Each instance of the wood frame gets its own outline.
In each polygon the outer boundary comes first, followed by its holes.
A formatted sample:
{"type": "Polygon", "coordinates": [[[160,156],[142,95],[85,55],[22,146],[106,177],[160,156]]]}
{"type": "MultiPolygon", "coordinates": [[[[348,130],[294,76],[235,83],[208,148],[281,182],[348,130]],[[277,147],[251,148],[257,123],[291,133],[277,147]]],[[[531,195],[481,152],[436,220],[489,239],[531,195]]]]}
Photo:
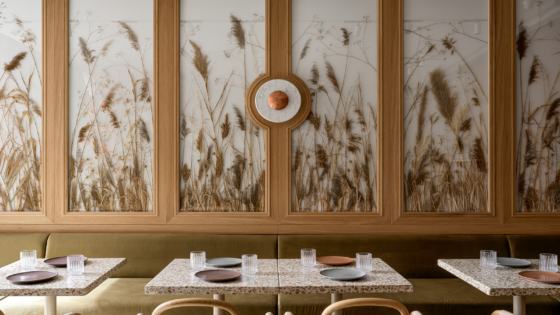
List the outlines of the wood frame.
{"type": "MultiPolygon", "coordinates": [[[[177,148],[175,155],[178,160],[172,166],[176,168],[175,173],[177,176],[177,184],[168,188],[176,191],[176,204],[172,207],[167,207],[169,224],[203,225],[216,224],[233,224],[268,225],[275,224],[276,220],[272,211],[271,202],[274,198],[271,194],[271,182],[275,177],[275,173],[271,169],[271,158],[266,158],[266,190],[265,211],[257,213],[232,213],[210,212],[180,212],[179,200],[180,190],[180,182],[179,175],[180,171],[179,158],[179,119],[180,115],[179,92],[179,87],[178,85],[175,95],[177,95],[176,106],[176,113],[173,119],[177,125],[173,135],[177,139],[175,144],[177,148]]],[[[271,0],[263,0],[265,2],[266,44],[266,62],[265,74],[257,78],[254,82],[259,82],[264,79],[269,77],[271,66],[270,48],[271,42],[270,37],[272,26],[270,10],[271,8],[271,0]]],[[[179,46],[180,38],[179,32],[180,26],[180,0],[167,0],[176,2],[177,6],[175,28],[177,31],[177,36],[173,47],[173,51],[177,52],[176,66],[173,70],[174,75],[179,81],[180,73],[179,46]]],[[[266,132],[265,152],[267,157],[271,157],[271,147],[269,144],[271,140],[270,132],[268,128],[257,121],[254,122],[266,132]]],[[[247,95],[250,95],[254,83],[248,89],[247,95]]]]}
{"type": "Polygon", "coordinates": [[[464,234],[557,234],[560,227],[560,214],[515,213],[515,74],[516,0],[489,0],[491,28],[490,41],[490,137],[489,177],[490,212],[482,214],[448,213],[403,213],[404,194],[402,121],[403,101],[403,0],[378,0],[378,114],[379,120],[378,147],[378,213],[291,213],[291,131],[305,121],[310,109],[310,95],[305,83],[291,72],[291,0],[266,0],[266,73],[254,81],[247,92],[246,109],[252,120],[266,132],[267,199],[265,213],[179,213],[180,180],[179,150],[180,28],[180,0],[154,0],[154,121],[154,210],[148,213],[68,213],[68,21],[68,0],[43,0],[43,113],[42,182],[43,196],[41,213],[0,213],[0,232],[114,232],[260,234],[464,234]],[[275,124],[264,120],[256,111],[254,100],[257,89],[271,79],[285,79],[295,84],[302,95],[302,108],[295,118],[285,123],[275,124]]]}
{"type": "Polygon", "coordinates": [[[503,224],[503,211],[512,205],[507,202],[512,193],[504,182],[508,182],[509,167],[512,162],[510,157],[505,154],[511,150],[508,138],[497,137],[499,131],[507,130],[512,122],[496,118],[499,117],[506,117],[510,112],[509,104],[513,101],[505,90],[508,85],[504,74],[508,74],[510,64],[507,56],[497,55],[501,51],[506,51],[516,39],[504,35],[503,32],[508,30],[501,27],[509,22],[510,15],[508,13],[515,0],[489,0],[489,83],[490,87],[489,108],[489,212],[485,213],[412,213],[404,211],[404,145],[403,130],[404,126],[403,111],[404,98],[403,91],[403,18],[403,1],[401,0],[399,9],[395,8],[394,17],[398,16],[399,25],[393,25],[390,30],[395,31],[398,27],[399,47],[400,57],[398,66],[399,78],[394,87],[399,99],[397,108],[392,108],[392,113],[386,119],[399,127],[389,134],[393,141],[389,141],[389,146],[384,148],[385,154],[389,151],[398,158],[389,161],[389,167],[397,175],[391,179],[400,183],[390,183],[398,193],[391,195],[391,205],[397,209],[392,223],[411,225],[444,224],[464,225],[469,224],[503,224]],[[392,143],[401,143],[397,148],[392,143]]]}
{"type": "Polygon", "coordinates": [[[174,67],[173,59],[163,58],[158,58],[164,50],[165,44],[173,41],[174,28],[172,22],[168,17],[173,15],[174,9],[172,1],[158,0],[153,0],[154,28],[154,137],[154,208],[152,212],[131,213],[127,212],[113,213],[69,212],[68,166],[69,161],[68,114],[68,65],[69,43],[68,33],[69,17],[69,0],[46,0],[58,3],[53,10],[58,18],[51,21],[55,30],[56,35],[60,37],[56,43],[56,48],[65,47],[57,50],[55,57],[58,63],[52,78],[52,83],[56,83],[53,90],[56,97],[48,98],[48,116],[54,123],[48,125],[46,142],[49,142],[49,149],[46,153],[48,163],[46,167],[49,171],[49,181],[54,183],[44,186],[44,193],[49,202],[47,210],[54,212],[56,224],[150,224],[165,223],[166,212],[161,209],[167,206],[169,195],[174,193],[167,187],[172,185],[172,181],[161,181],[167,176],[173,176],[168,163],[159,163],[159,156],[174,156],[174,144],[162,137],[166,132],[160,132],[161,128],[172,128],[164,119],[173,114],[172,106],[164,106],[164,104],[173,104],[176,86],[172,84],[173,78],[163,75],[174,67]]]}
{"type": "MultiPolygon", "coordinates": [[[[60,39],[54,30],[54,26],[51,22],[57,18],[56,12],[57,3],[53,1],[42,0],[42,19],[41,23],[42,27],[42,49],[41,60],[42,82],[43,86],[42,93],[42,103],[44,115],[42,120],[41,133],[41,137],[46,140],[48,129],[47,124],[48,112],[46,106],[50,97],[53,98],[52,94],[48,92],[50,88],[56,81],[50,80],[52,74],[55,73],[54,64],[48,64],[49,57],[54,56],[54,42],[60,39]]],[[[48,208],[45,196],[42,193],[41,204],[41,211],[23,213],[21,212],[4,212],[0,214],[0,225],[5,224],[52,224],[54,221],[54,213],[48,208]]],[[[41,147],[41,165],[46,166],[49,161],[45,152],[49,149],[46,144],[47,141],[43,141],[41,147]]],[[[41,174],[41,189],[43,193],[47,185],[48,171],[43,167],[41,174]]]]}
{"type": "MultiPolygon", "coordinates": [[[[388,218],[380,209],[375,213],[304,213],[292,212],[292,173],[291,169],[292,153],[292,131],[304,122],[311,110],[311,99],[309,90],[304,82],[292,72],[292,0],[275,0],[267,13],[267,74],[255,80],[249,89],[246,99],[246,107],[252,120],[260,127],[267,131],[267,143],[275,146],[267,145],[267,168],[270,172],[269,184],[281,188],[272,190],[267,190],[275,207],[277,222],[281,224],[324,224],[331,225],[336,224],[358,222],[358,224],[372,224],[388,222],[388,218]],[[274,79],[284,79],[294,84],[302,96],[302,106],[297,115],[289,121],[284,123],[272,123],[262,118],[256,109],[254,100],[259,87],[266,82],[274,79]],[[274,42],[269,41],[270,38],[275,38],[274,42]],[[276,15],[268,14],[275,11],[276,15]]],[[[378,18],[380,10],[380,2],[378,2],[378,18]]],[[[378,35],[378,48],[380,39],[378,35]]]]}
{"type": "MultiPolygon", "coordinates": [[[[506,80],[503,84],[510,84],[508,97],[511,97],[511,110],[507,112],[506,121],[511,122],[511,125],[504,126],[504,132],[512,137],[509,140],[508,147],[503,149],[508,149],[512,160],[511,164],[511,168],[506,175],[511,177],[511,186],[506,188],[513,192],[510,200],[506,200],[511,204],[511,210],[504,213],[504,221],[508,224],[524,225],[528,223],[533,224],[548,224],[552,220],[556,222],[560,221],[560,212],[552,213],[525,213],[517,212],[517,172],[516,167],[517,133],[516,125],[517,109],[516,94],[517,88],[516,79],[512,80],[506,80]]],[[[517,25],[516,2],[513,0],[511,11],[509,16],[510,20],[508,20],[509,32],[505,31],[503,35],[516,39],[517,33],[517,25]]],[[[517,77],[517,56],[516,45],[515,41],[508,48],[511,53],[510,60],[508,60],[510,73],[504,73],[504,75],[513,76],[517,77]]]]}

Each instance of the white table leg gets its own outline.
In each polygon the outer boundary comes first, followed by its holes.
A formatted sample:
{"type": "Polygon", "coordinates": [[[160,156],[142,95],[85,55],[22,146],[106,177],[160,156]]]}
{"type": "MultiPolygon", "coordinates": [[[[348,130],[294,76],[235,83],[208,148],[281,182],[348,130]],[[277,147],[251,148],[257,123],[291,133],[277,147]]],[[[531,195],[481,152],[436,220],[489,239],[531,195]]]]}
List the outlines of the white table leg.
{"type": "MultiPolygon", "coordinates": [[[[224,315],[225,313],[226,312],[222,309],[218,308],[213,308],[213,315],[224,315]]],[[[225,295],[223,294],[214,294],[213,297],[216,300],[225,301],[225,295]]]]}
{"type": "Polygon", "coordinates": [[[45,299],[44,315],[56,315],[56,296],[46,296],[45,299]]]}
{"type": "Polygon", "coordinates": [[[526,315],[526,301],[525,296],[513,296],[513,311],[514,315],[526,315]]]}
{"type": "MultiPolygon", "coordinates": [[[[331,304],[335,303],[342,300],[342,294],[340,293],[332,293],[331,296],[331,304]]],[[[342,310],[339,310],[332,313],[334,315],[342,315],[342,310]]]]}

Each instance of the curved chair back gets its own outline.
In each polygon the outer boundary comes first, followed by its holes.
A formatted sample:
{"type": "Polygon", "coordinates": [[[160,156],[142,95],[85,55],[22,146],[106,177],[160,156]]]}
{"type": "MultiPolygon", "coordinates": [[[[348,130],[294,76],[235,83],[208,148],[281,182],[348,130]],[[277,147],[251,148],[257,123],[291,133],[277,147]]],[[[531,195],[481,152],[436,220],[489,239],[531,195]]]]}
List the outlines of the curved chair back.
{"type": "Polygon", "coordinates": [[[387,299],[375,298],[355,298],[357,299],[352,299],[340,301],[332,304],[323,311],[322,315],[330,315],[334,312],[345,308],[363,306],[372,306],[387,307],[392,308],[400,312],[401,315],[410,315],[410,314],[404,305],[396,301],[391,300],[387,299]]]}
{"type": "Polygon", "coordinates": [[[160,305],[153,311],[152,315],[160,315],[167,310],[180,307],[191,306],[203,306],[219,308],[224,310],[228,312],[232,315],[241,315],[237,308],[230,304],[226,302],[212,299],[198,298],[186,298],[184,299],[180,299],[169,301],[160,305]]]}

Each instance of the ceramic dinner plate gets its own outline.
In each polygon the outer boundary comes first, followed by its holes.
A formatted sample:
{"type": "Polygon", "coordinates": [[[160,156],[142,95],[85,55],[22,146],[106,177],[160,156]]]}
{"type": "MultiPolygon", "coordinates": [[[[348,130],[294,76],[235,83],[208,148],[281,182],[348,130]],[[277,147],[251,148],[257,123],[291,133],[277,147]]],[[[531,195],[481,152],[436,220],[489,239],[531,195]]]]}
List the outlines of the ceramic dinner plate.
{"type": "Polygon", "coordinates": [[[55,278],[58,274],[57,272],[47,271],[30,271],[26,272],[23,272],[10,275],[5,279],[14,284],[26,284],[42,282],[55,278]]]}
{"type": "MultiPolygon", "coordinates": [[[[55,267],[66,267],[67,265],[67,256],[61,256],[63,257],[58,257],[47,259],[43,261],[44,263],[55,267]]],[[[87,257],[84,257],[84,262],[88,260],[87,257]]]]}
{"type": "Polygon", "coordinates": [[[222,267],[220,268],[228,267],[232,267],[240,265],[242,262],[242,260],[238,258],[220,257],[219,258],[215,258],[207,259],[206,261],[206,265],[212,267],[222,267]]]}
{"type": "Polygon", "coordinates": [[[212,282],[216,282],[231,281],[241,277],[242,273],[237,271],[229,270],[206,270],[195,273],[195,277],[203,280],[212,282]]]}
{"type": "Polygon", "coordinates": [[[354,259],[348,257],[336,256],[322,256],[316,258],[316,263],[321,264],[333,266],[336,266],[347,265],[355,261],[354,260],[354,259]]]}
{"type": "Polygon", "coordinates": [[[325,270],[321,270],[320,275],[333,280],[344,281],[358,280],[366,276],[366,273],[362,271],[354,269],[329,269],[325,270]]]}
{"type": "Polygon", "coordinates": [[[560,274],[551,272],[537,271],[524,271],[518,273],[519,276],[528,280],[545,283],[554,284],[560,284],[560,274]]]}
{"type": "Polygon", "coordinates": [[[513,258],[505,257],[498,257],[497,260],[497,264],[501,266],[517,268],[523,268],[531,266],[531,262],[526,260],[513,258]]]}

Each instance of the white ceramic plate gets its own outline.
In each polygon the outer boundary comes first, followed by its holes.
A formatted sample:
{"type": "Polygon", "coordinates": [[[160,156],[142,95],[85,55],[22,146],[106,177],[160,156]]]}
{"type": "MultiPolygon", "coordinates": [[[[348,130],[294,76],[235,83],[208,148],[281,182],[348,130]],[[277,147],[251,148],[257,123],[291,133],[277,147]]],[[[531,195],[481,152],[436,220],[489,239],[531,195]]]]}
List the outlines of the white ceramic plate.
{"type": "Polygon", "coordinates": [[[526,260],[513,258],[505,257],[498,257],[497,260],[497,264],[500,266],[510,267],[517,268],[523,268],[531,266],[531,262],[526,260]]]}
{"type": "Polygon", "coordinates": [[[237,258],[221,257],[217,258],[206,259],[206,265],[212,267],[232,267],[240,265],[242,262],[242,260],[237,258]]]}
{"type": "Polygon", "coordinates": [[[346,281],[357,280],[362,278],[366,276],[366,273],[362,271],[354,269],[328,269],[320,272],[320,275],[333,280],[346,281]]]}

